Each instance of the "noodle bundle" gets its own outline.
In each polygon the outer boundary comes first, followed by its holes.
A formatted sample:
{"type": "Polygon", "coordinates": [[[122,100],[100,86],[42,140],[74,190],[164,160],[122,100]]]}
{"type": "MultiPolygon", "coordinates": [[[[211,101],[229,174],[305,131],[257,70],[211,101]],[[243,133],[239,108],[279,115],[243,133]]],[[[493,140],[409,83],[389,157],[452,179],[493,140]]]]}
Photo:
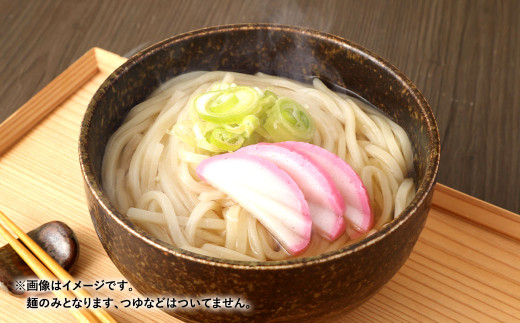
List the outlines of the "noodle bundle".
{"type": "Polygon", "coordinates": [[[183,249],[204,255],[235,260],[256,261],[287,259],[291,257],[255,217],[224,193],[198,179],[195,170],[200,163],[211,155],[207,152],[187,144],[172,133],[172,126],[189,118],[189,107],[193,100],[219,82],[236,84],[267,90],[299,102],[313,119],[316,130],[310,142],[335,154],[347,162],[361,178],[367,190],[375,219],[373,229],[365,235],[354,240],[346,233],[331,243],[314,232],[307,250],[297,257],[305,257],[339,249],[378,230],[404,210],[416,193],[412,176],[413,161],[411,144],[404,130],[377,110],[358,100],[332,91],[316,78],[311,85],[263,74],[250,75],[218,71],[214,72],[192,72],[178,76],[163,84],[145,101],[135,106],[128,114],[122,125],[109,140],[103,161],[102,178],[103,186],[114,205],[135,223],[159,239],[183,249]]]}

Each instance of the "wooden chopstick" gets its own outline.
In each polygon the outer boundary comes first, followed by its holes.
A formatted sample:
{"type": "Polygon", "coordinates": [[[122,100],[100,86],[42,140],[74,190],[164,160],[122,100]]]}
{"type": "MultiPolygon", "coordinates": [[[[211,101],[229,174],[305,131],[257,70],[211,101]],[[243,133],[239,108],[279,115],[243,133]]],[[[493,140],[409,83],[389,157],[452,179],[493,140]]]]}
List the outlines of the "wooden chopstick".
{"type": "MultiPolygon", "coordinates": [[[[37,275],[41,279],[46,279],[53,280],[57,277],[62,281],[70,281],[72,284],[76,282],[72,276],[65,270],[36,243],[0,210],[0,218],[19,238],[25,245],[25,246],[15,238],[0,224],[0,232],[12,247],[37,275]]],[[[117,322],[110,314],[103,309],[93,309],[91,314],[88,309],[75,309],[71,308],[72,314],[80,321],[111,323],[117,322]]],[[[92,298],[82,287],[71,292],[79,298],[92,298]]],[[[53,291],[57,297],[66,298],[67,294],[60,290],[53,291]]]]}
{"type": "MultiPolygon", "coordinates": [[[[7,241],[18,254],[36,274],[40,279],[56,280],[56,278],[28,249],[13,236],[0,224],[0,233],[7,241]]],[[[98,322],[98,320],[90,313],[87,310],[81,309],[70,308],[73,315],[81,322],[98,322]]],[[[71,293],[66,291],[58,290],[51,291],[59,298],[70,298],[71,293]]],[[[0,210],[0,214],[4,214],[1,212],[0,210]]]]}

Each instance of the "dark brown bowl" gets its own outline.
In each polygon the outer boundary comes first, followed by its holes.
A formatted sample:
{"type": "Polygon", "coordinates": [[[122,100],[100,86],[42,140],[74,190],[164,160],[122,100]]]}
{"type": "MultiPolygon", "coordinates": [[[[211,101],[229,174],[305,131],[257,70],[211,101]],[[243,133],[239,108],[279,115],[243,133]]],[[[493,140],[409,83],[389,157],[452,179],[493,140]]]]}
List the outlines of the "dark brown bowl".
{"type": "Polygon", "coordinates": [[[250,310],[192,310],[173,309],[170,314],[185,319],[197,321],[277,321],[311,319],[346,312],[361,304],[377,292],[399,269],[407,259],[424,225],[430,205],[439,162],[440,147],[438,130],[431,109],[417,88],[397,69],[376,54],[337,36],[297,27],[261,24],[244,24],[209,28],[176,36],[154,45],[133,57],[114,72],[103,84],[92,99],[82,123],[79,150],[91,217],[100,240],[111,259],[125,277],[143,294],[173,296],[179,299],[200,299],[208,297],[231,297],[249,305],[250,310]],[[249,73],[262,72],[286,77],[305,82],[317,76],[340,88],[345,88],[365,98],[392,118],[406,130],[412,141],[414,153],[415,179],[418,190],[413,202],[389,225],[375,234],[347,248],[319,256],[295,260],[251,263],[210,258],[178,249],[155,238],[135,225],[111,204],[100,183],[102,160],[108,138],[119,126],[130,109],[145,98],[161,83],[174,76],[193,70],[225,70],[249,73]]]}

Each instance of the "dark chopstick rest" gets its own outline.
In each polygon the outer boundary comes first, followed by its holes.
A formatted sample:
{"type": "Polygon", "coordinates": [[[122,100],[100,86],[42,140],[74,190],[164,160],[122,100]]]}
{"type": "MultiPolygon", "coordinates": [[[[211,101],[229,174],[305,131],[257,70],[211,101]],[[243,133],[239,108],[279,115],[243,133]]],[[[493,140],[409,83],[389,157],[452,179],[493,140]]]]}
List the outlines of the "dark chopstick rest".
{"type": "MultiPolygon", "coordinates": [[[[42,225],[26,234],[31,238],[67,271],[71,269],[79,255],[79,243],[72,229],[63,222],[53,221],[42,225]]],[[[21,281],[29,279],[38,279],[37,276],[14,250],[8,243],[0,249],[0,288],[8,292],[13,295],[23,297],[28,292],[16,288],[16,281],[21,281]]]]}

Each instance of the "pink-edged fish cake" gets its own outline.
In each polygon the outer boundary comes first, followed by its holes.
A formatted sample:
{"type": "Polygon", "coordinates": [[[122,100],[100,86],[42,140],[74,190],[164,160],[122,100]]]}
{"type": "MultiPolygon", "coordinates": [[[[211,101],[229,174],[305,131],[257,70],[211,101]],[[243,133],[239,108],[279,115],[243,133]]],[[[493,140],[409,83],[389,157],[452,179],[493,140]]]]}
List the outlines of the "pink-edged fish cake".
{"type": "Polygon", "coordinates": [[[266,159],[246,154],[229,153],[208,158],[201,162],[196,170],[199,178],[227,194],[248,211],[273,235],[286,251],[293,255],[297,255],[303,252],[310,242],[312,223],[308,205],[302,192],[292,177],[273,163],[266,159]]]}
{"type": "Polygon", "coordinates": [[[289,141],[277,143],[277,145],[290,149],[307,157],[322,166],[323,169],[326,169],[338,189],[342,195],[346,205],[346,210],[344,215],[350,226],[347,230],[352,238],[356,238],[367,232],[373,227],[374,221],[373,213],[371,209],[367,191],[359,176],[344,160],[325,149],[318,146],[303,142],[298,142],[289,141]]]}
{"type": "Polygon", "coordinates": [[[269,160],[280,168],[292,177],[301,190],[309,206],[310,214],[313,224],[313,228],[316,232],[330,241],[334,241],[345,232],[345,222],[343,216],[345,209],[345,203],[341,194],[336,187],[334,182],[326,171],[317,163],[303,155],[289,149],[273,144],[264,143],[248,146],[240,149],[235,152],[237,154],[246,154],[269,160]]]}

